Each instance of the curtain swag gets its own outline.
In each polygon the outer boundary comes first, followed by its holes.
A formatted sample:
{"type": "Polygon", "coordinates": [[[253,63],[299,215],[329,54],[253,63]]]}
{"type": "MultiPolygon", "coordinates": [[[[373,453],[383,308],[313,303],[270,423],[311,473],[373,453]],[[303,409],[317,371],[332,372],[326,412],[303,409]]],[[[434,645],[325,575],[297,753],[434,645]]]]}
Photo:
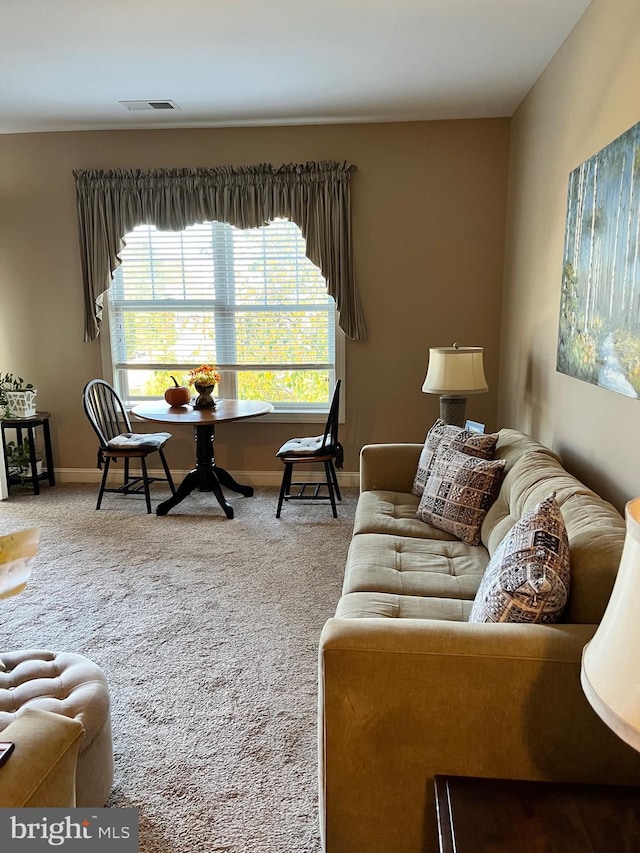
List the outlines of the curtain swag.
{"type": "Polygon", "coordinates": [[[124,236],[136,226],[149,223],[162,230],[182,230],[188,226],[206,221],[221,221],[243,229],[261,227],[276,218],[286,218],[298,224],[306,241],[306,255],[321,271],[327,282],[328,291],[336,301],[340,326],[351,339],[365,339],[366,333],[359,297],[354,278],[351,242],[350,176],[356,167],[348,163],[326,161],[274,166],[270,164],[239,167],[139,170],[75,170],[81,258],[85,301],[85,341],[95,340],[99,333],[104,294],[110,286],[114,271],[121,262],[118,255],[125,246],[124,236]]]}

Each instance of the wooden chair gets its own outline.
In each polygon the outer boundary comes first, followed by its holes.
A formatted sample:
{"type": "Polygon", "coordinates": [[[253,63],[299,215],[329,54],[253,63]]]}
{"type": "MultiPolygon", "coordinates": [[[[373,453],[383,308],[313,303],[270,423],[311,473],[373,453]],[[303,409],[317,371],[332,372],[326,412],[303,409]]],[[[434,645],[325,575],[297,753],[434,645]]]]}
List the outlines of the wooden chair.
{"type": "Polygon", "coordinates": [[[97,379],[88,382],[83,391],[83,402],[84,410],[99,440],[98,459],[98,468],[103,468],[103,473],[96,508],[100,509],[104,492],[115,492],[125,494],[138,494],[143,492],[146,500],[147,512],[151,514],[150,483],[157,481],[166,481],[174,495],[176,490],[163,451],[164,445],[172,437],[170,433],[137,434],[133,433],[128,415],[122,402],[113,387],[105,381],[97,379]],[[111,460],[124,459],[124,481],[122,486],[108,489],[106,485],[111,460]],[[146,457],[157,451],[158,452],[166,477],[148,477],[146,457]],[[139,459],[141,468],[141,475],[131,475],[129,465],[131,459],[139,459]]]}
{"type": "Polygon", "coordinates": [[[337,519],[336,499],[340,502],[341,496],[335,468],[341,469],[343,464],[343,449],[338,440],[338,415],[341,380],[338,380],[335,387],[327,421],[323,435],[309,438],[298,438],[287,441],[279,450],[276,455],[285,464],[279,496],[276,517],[280,519],[283,502],[293,500],[328,500],[331,504],[333,517],[337,519]],[[292,482],[293,465],[322,463],[324,467],[325,479],[320,481],[292,482]],[[299,487],[299,491],[295,494],[291,492],[291,487],[299,487]],[[313,492],[307,495],[304,490],[313,487],[313,492]],[[319,493],[322,488],[327,488],[327,494],[319,493]]]}

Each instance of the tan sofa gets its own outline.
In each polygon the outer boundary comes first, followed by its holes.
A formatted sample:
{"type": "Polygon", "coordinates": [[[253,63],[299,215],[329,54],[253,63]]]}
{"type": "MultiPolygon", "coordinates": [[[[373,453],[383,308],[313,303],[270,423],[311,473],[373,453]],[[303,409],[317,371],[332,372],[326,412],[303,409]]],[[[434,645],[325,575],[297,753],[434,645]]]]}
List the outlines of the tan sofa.
{"type": "Polygon", "coordinates": [[[319,775],[321,826],[325,853],[429,853],[438,849],[433,787],[434,774],[627,784],[640,784],[640,756],[618,739],[598,718],[584,698],[579,679],[581,652],[604,612],[617,570],[626,531],[621,514],[565,471],[556,455],[521,432],[501,430],[495,456],[507,460],[506,474],[498,497],[482,525],[482,545],[470,546],[416,518],[418,498],[410,493],[422,444],[368,445],[361,452],[361,488],[341,598],[335,615],[324,626],[320,644],[319,723],[319,775]],[[473,624],[466,621],[486,564],[507,531],[524,513],[554,490],[567,528],[571,555],[571,594],[561,623],[556,625],[473,624]]]}

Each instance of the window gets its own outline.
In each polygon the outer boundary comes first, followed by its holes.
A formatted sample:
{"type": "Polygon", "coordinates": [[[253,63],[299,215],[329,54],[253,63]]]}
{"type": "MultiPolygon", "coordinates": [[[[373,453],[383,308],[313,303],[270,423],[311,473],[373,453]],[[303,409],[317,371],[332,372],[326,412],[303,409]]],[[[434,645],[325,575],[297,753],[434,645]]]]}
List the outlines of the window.
{"type": "Polygon", "coordinates": [[[297,225],[287,220],[277,220],[261,228],[243,230],[221,222],[198,223],[180,232],[160,231],[149,225],[138,226],[129,234],[108,295],[109,361],[115,386],[122,398],[132,402],[162,396],[173,375],[183,383],[189,368],[204,363],[218,364],[221,372],[220,395],[227,398],[262,399],[273,403],[277,413],[326,414],[336,378],[343,372],[336,360],[337,325],[334,299],[327,293],[325,279],[305,254],[305,243],[297,225]]]}

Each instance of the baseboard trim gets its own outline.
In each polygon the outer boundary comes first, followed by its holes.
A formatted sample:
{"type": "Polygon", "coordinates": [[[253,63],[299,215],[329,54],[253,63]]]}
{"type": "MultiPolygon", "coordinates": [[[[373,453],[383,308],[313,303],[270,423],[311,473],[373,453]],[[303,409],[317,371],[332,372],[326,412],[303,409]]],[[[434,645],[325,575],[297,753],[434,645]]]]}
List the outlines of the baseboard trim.
{"type": "MultiPolygon", "coordinates": [[[[280,486],[282,479],[281,471],[230,471],[231,475],[240,483],[255,486],[280,486]]],[[[54,468],[56,481],[62,483],[92,483],[99,484],[103,473],[98,469],[68,468],[54,468]]],[[[340,485],[346,487],[359,487],[359,472],[352,472],[338,471],[338,480],[340,485]]],[[[172,477],[177,485],[188,472],[184,470],[172,470],[172,477]]],[[[112,477],[111,473],[108,480],[109,484],[117,484],[122,479],[122,474],[119,470],[112,477]]],[[[162,469],[150,469],[148,474],[152,477],[164,477],[162,469]]]]}

